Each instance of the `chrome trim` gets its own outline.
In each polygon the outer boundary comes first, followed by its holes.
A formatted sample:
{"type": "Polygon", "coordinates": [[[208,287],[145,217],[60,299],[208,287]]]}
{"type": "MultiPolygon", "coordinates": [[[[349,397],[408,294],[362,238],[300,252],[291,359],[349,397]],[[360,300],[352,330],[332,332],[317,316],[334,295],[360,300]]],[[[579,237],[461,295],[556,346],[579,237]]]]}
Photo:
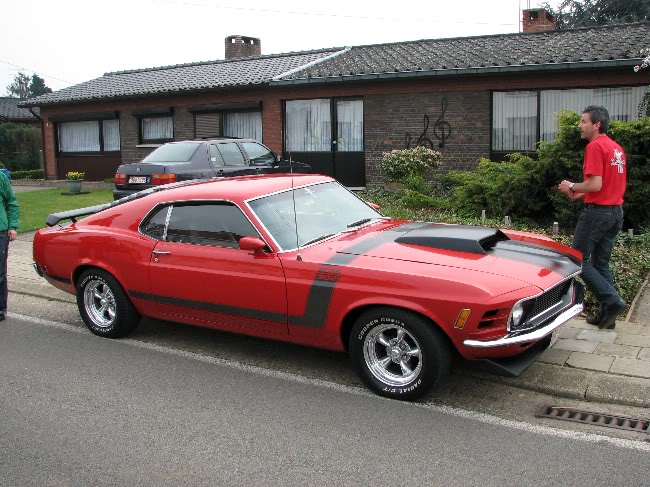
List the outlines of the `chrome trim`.
{"type": "Polygon", "coordinates": [[[507,336],[494,340],[487,341],[473,340],[465,340],[463,343],[464,346],[475,348],[490,348],[507,346],[540,340],[550,334],[556,329],[563,325],[567,321],[580,314],[583,310],[583,305],[579,303],[568,309],[559,315],[549,324],[540,329],[534,330],[528,333],[521,334],[514,336],[507,336]]]}
{"type": "MultiPolygon", "coordinates": [[[[506,324],[507,326],[507,332],[511,333],[510,324],[513,310],[516,305],[523,302],[528,300],[535,299],[547,292],[563,284],[567,281],[571,279],[575,278],[580,275],[582,271],[582,266],[579,271],[565,278],[549,288],[545,290],[543,290],[539,293],[533,296],[529,296],[521,299],[514,304],[513,305],[508,316],[506,324]]],[[[544,312],[540,313],[534,317],[529,318],[532,320],[547,311],[545,310],[544,312]]],[[[516,330],[519,331],[525,331],[523,330],[516,330]]]]}

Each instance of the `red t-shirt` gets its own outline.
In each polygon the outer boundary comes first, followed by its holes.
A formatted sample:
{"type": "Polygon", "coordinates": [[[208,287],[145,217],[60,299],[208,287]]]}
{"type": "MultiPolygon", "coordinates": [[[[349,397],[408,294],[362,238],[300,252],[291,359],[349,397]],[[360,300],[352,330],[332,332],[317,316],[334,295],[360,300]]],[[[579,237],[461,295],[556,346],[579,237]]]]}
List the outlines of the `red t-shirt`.
{"type": "Polygon", "coordinates": [[[605,135],[600,135],[586,145],[583,167],[583,173],[585,180],[591,176],[602,176],[602,186],[599,192],[585,192],[584,202],[601,205],[622,205],[626,186],[627,171],[626,162],[626,156],[621,146],[605,135]]]}

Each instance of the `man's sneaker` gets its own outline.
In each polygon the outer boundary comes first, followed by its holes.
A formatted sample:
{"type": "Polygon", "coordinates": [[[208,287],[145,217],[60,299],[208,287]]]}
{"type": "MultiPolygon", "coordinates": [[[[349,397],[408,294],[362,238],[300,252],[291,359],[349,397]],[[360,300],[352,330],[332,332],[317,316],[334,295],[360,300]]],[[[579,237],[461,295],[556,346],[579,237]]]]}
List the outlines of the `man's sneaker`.
{"type": "Polygon", "coordinates": [[[599,325],[598,325],[600,329],[613,329],[616,325],[615,321],[617,316],[625,310],[626,305],[623,301],[619,301],[618,303],[604,307],[603,311],[599,325]]]}
{"type": "Polygon", "coordinates": [[[595,311],[591,313],[588,314],[586,318],[586,322],[589,324],[598,326],[600,322],[603,309],[603,305],[599,305],[599,308],[595,311]]]}

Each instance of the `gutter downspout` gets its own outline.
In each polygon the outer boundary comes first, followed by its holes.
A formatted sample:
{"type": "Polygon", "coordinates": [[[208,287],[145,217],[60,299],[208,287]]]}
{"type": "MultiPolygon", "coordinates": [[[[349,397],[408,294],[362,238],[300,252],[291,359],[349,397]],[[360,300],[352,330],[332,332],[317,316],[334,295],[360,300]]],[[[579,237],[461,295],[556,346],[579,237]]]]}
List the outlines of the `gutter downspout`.
{"type": "Polygon", "coordinates": [[[39,157],[39,165],[41,170],[42,168],[44,175],[44,179],[47,179],[47,175],[45,173],[45,163],[44,159],[45,155],[45,133],[44,126],[45,122],[42,117],[38,114],[34,112],[33,107],[29,106],[28,109],[33,116],[40,120],[41,124],[42,146],[41,153],[41,157],[39,157]]]}

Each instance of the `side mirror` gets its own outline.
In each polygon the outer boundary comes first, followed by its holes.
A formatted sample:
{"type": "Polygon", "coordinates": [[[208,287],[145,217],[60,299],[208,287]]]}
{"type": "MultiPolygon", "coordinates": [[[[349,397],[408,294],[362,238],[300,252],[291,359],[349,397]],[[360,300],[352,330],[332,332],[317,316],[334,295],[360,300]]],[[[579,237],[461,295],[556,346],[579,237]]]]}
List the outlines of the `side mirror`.
{"type": "Polygon", "coordinates": [[[281,163],[282,159],[281,155],[276,155],[275,157],[275,161],[279,163],[280,161],[281,163]]]}
{"type": "Polygon", "coordinates": [[[247,237],[242,237],[239,242],[239,246],[241,250],[250,251],[257,253],[263,251],[266,247],[266,243],[259,238],[249,236],[247,237]]]}

